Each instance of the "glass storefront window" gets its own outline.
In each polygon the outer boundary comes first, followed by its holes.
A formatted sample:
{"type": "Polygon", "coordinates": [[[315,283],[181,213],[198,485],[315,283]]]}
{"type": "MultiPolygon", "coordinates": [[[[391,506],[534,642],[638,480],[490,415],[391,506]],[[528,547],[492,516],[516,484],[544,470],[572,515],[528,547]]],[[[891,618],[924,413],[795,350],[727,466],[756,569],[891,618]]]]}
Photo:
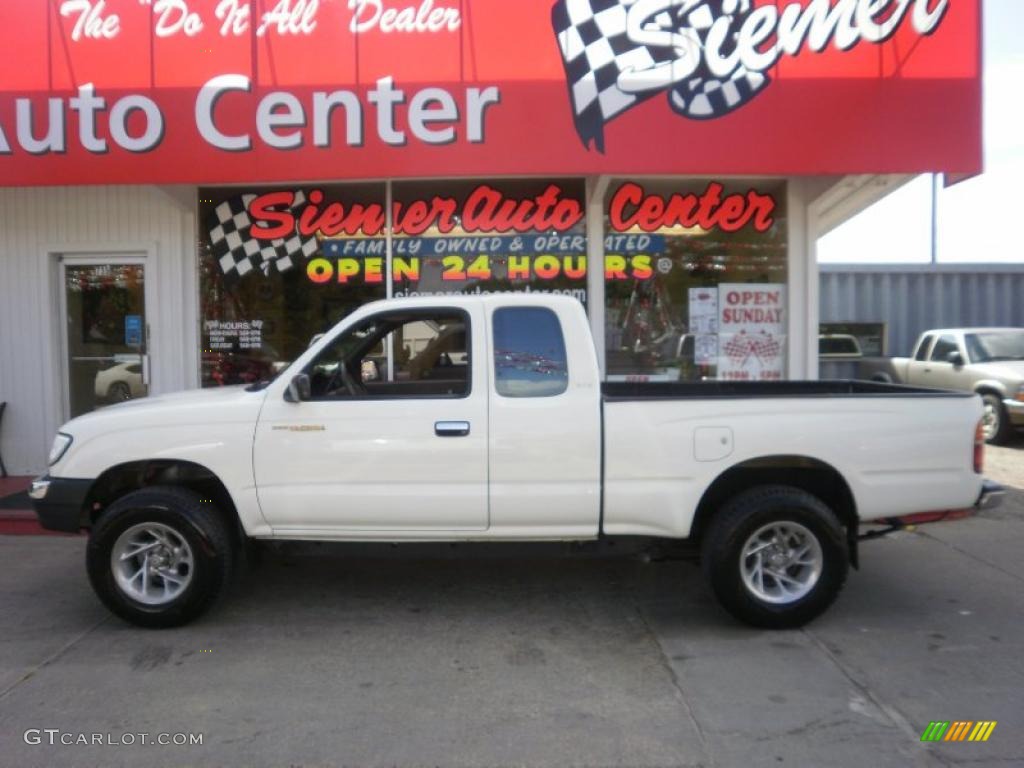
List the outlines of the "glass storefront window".
{"type": "Polygon", "coordinates": [[[571,295],[586,303],[586,245],[582,180],[517,180],[507,181],[396,182],[392,188],[396,214],[394,219],[395,297],[437,295],[446,293],[549,292],[571,295]]]}
{"type": "Polygon", "coordinates": [[[586,303],[586,245],[582,180],[520,180],[512,181],[436,181],[393,184],[391,276],[387,271],[385,184],[316,185],[257,190],[233,188],[201,188],[199,250],[202,322],[202,383],[204,387],[267,380],[300,354],[313,339],[360,305],[387,296],[387,281],[392,278],[394,297],[511,291],[567,293],[586,303]]]}
{"type": "Polygon", "coordinates": [[[605,202],[605,309],[607,376],[610,380],[690,381],[706,379],[769,380],[786,376],[787,240],[785,183],[781,181],[721,181],[695,180],[617,181],[610,183],[605,202]]]}
{"type": "MultiPolygon", "coordinates": [[[[304,185],[271,189],[201,188],[199,250],[202,320],[202,384],[208,386],[252,382],[270,378],[308,347],[310,342],[360,305],[387,296],[389,280],[394,297],[515,291],[568,294],[587,304],[587,248],[583,179],[394,181],[391,216],[392,266],[387,270],[386,184],[304,185]]],[[[783,379],[786,359],[787,261],[786,191],[784,181],[618,180],[609,185],[605,203],[604,268],[607,372],[611,380],[783,379]]]]}
{"type": "Polygon", "coordinates": [[[199,253],[201,300],[202,386],[213,386],[254,382],[272,377],[306,349],[312,340],[359,306],[386,296],[383,267],[385,255],[385,188],[383,183],[251,190],[235,188],[201,189],[199,253]],[[280,228],[273,239],[256,238],[253,227],[280,228]]]}

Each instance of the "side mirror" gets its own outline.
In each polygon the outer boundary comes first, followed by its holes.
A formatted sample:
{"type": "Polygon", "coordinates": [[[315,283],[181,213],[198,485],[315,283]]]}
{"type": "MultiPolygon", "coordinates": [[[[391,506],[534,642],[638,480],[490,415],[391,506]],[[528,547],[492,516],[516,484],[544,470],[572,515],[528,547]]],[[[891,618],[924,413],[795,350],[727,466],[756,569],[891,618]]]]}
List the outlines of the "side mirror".
{"type": "Polygon", "coordinates": [[[947,356],[947,362],[958,368],[964,366],[964,359],[959,351],[954,350],[950,352],[947,356]]]}
{"type": "Polygon", "coordinates": [[[311,385],[310,378],[307,374],[303,373],[294,376],[289,383],[284,396],[285,402],[296,403],[311,399],[311,385]]]}

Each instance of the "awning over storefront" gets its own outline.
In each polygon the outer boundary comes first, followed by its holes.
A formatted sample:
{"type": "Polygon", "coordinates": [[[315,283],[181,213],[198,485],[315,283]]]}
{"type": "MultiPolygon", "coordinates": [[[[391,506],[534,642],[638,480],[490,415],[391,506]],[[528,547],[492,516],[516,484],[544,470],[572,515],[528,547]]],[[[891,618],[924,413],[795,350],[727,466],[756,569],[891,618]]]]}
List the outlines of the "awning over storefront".
{"type": "Polygon", "coordinates": [[[213,183],[509,175],[651,174],[784,175],[943,172],[970,175],[981,168],[980,11],[977,0],[753,0],[201,0],[37,0],[9,5],[0,33],[0,184],[213,183]]]}

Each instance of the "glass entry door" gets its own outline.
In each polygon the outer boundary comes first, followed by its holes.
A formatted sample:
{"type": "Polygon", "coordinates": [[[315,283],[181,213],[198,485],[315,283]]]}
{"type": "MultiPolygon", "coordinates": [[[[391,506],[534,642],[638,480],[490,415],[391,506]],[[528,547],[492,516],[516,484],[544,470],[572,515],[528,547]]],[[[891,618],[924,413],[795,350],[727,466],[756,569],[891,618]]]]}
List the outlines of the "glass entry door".
{"type": "Polygon", "coordinates": [[[148,327],[146,322],[145,267],[141,262],[124,260],[83,262],[67,258],[62,264],[63,305],[66,333],[65,339],[67,404],[71,418],[111,404],[146,396],[149,384],[148,327]]]}

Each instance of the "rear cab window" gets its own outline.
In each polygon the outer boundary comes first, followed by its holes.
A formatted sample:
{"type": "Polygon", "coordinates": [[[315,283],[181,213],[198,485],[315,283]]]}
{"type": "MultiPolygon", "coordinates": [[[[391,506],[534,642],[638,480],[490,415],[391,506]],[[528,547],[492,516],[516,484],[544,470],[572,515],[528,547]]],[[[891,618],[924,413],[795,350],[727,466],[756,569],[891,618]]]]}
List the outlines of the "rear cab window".
{"type": "Polygon", "coordinates": [[[498,395],[506,397],[551,397],[564,393],[568,387],[568,370],[566,348],[559,319],[551,309],[540,307],[507,307],[495,310],[492,321],[495,388],[498,395]]]}
{"type": "Polygon", "coordinates": [[[861,350],[856,338],[849,335],[823,335],[819,337],[819,356],[824,357],[861,357],[861,350]]]}

